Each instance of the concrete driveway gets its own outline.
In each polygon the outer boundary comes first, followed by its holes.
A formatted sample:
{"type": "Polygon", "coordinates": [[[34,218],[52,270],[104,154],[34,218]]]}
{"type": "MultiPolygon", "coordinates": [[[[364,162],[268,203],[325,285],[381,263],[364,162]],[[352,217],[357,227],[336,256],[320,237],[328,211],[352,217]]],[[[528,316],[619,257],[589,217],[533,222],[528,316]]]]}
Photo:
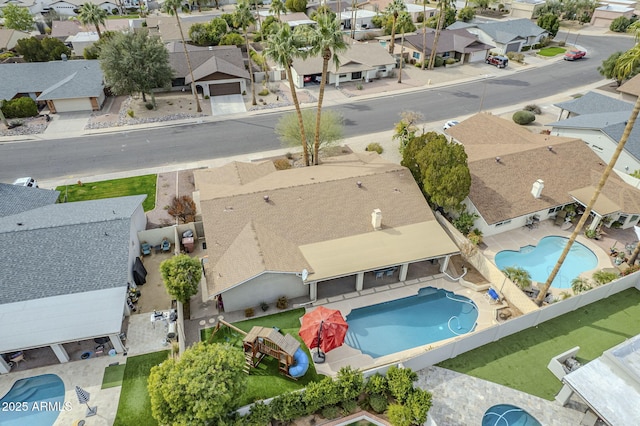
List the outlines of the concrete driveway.
{"type": "Polygon", "coordinates": [[[70,134],[74,134],[82,133],[91,115],[91,111],[80,111],[78,112],[73,112],[53,114],[50,115],[51,121],[44,133],[48,138],[66,137],[70,134]]]}
{"type": "Polygon", "coordinates": [[[210,99],[212,115],[215,116],[239,113],[246,112],[246,107],[242,95],[237,94],[235,95],[212,96],[210,99]]]}

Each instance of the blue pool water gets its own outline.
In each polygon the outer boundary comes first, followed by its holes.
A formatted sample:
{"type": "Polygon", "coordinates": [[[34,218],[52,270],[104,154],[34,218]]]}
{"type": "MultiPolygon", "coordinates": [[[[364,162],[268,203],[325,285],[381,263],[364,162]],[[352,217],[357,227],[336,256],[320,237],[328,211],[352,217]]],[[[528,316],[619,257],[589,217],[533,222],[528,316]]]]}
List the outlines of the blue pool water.
{"type": "Polygon", "coordinates": [[[419,289],[418,295],[371,306],[355,309],[346,318],[349,326],[345,341],[349,345],[375,358],[468,333],[474,329],[478,315],[477,307],[470,299],[433,287],[419,289]]]}
{"type": "Polygon", "coordinates": [[[541,423],[539,422],[532,416],[521,408],[507,404],[501,404],[490,407],[485,413],[482,420],[482,426],[541,426],[541,423]]]}
{"type": "Polygon", "coordinates": [[[64,399],[64,383],[56,374],[47,374],[38,376],[17,380],[9,391],[0,401],[0,426],[51,426],[56,420],[60,412],[65,410],[64,399]]]}
{"type": "MultiPolygon", "coordinates": [[[[495,257],[495,264],[501,269],[511,266],[521,267],[529,271],[532,280],[543,283],[547,280],[568,241],[567,237],[549,236],[541,239],[537,246],[527,246],[518,251],[506,250],[498,252],[495,257]]],[[[598,261],[596,255],[582,243],[574,242],[561,268],[552,283],[552,287],[564,289],[571,287],[571,281],[583,272],[596,268],[598,261]]]]}

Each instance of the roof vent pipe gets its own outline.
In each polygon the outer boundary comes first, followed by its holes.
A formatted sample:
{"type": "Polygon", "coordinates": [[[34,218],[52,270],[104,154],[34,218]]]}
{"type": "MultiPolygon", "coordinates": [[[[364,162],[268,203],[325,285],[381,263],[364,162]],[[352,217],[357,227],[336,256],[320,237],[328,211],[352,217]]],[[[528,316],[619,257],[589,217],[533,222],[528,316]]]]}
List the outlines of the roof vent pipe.
{"type": "Polygon", "coordinates": [[[532,194],[534,198],[538,199],[541,197],[541,193],[544,187],[544,181],[540,179],[539,179],[534,182],[532,186],[531,193],[532,194]]]}
{"type": "Polygon", "coordinates": [[[264,201],[268,203],[270,199],[269,196],[270,195],[264,195],[263,197],[264,201]]]}
{"type": "Polygon", "coordinates": [[[380,230],[381,228],[382,214],[380,209],[374,209],[371,215],[371,220],[374,230],[380,230]]]}

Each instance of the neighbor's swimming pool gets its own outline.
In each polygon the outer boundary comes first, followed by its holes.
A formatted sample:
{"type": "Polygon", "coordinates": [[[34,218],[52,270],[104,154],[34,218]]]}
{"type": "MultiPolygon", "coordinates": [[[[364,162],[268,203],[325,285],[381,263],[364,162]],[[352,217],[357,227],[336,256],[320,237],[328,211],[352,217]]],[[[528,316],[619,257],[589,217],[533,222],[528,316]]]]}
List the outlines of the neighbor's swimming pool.
{"type": "Polygon", "coordinates": [[[534,417],[524,410],[516,406],[508,404],[501,404],[490,407],[485,413],[482,420],[482,426],[541,426],[541,423],[537,421],[534,417]]]}
{"type": "Polygon", "coordinates": [[[64,384],[58,375],[47,374],[18,380],[17,380],[6,395],[0,399],[0,426],[49,426],[53,425],[61,411],[65,410],[64,399],[64,384]]]}
{"type": "MultiPolygon", "coordinates": [[[[541,239],[537,246],[523,246],[519,251],[505,250],[498,252],[495,257],[495,264],[501,269],[511,266],[521,267],[530,272],[532,281],[545,283],[568,241],[566,237],[554,236],[548,236],[541,239]]],[[[596,268],[598,260],[595,254],[580,242],[574,242],[561,268],[552,283],[552,287],[564,289],[571,287],[571,281],[583,272],[596,268]]]]}
{"type": "Polygon", "coordinates": [[[345,341],[348,345],[375,358],[468,333],[474,330],[478,316],[478,310],[475,304],[469,299],[441,289],[427,287],[419,290],[417,295],[376,305],[355,309],[346,317],[349,327],[345,341]]]}

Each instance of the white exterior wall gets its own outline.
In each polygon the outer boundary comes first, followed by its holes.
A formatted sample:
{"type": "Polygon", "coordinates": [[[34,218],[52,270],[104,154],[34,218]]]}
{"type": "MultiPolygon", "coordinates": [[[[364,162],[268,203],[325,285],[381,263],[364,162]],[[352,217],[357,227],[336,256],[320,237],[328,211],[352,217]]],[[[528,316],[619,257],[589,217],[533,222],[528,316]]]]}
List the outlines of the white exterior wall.
{"type": "Polygon", "coordinates": [[[303,283],[301,278],[294,273],[278,273],[266,272],[254,278],[223,293],[222,295],[225,311],[231,311],[240,310],[250,307],[258,306],[262,302],[272,303],[282,296],[287,296],[289,299],[299,297],[308,296],[309,292],[309,287],[303,283]]]}
{"type": "MultiPolygon", "coordinates": [[[[605,163],[608,163],[616,150],[617,144],[606,135],[600,131],[587,129],[554,128],[552,128],[552,135],[569,137],[582,139],[605,163]]],[[[640,160],[631,155],[627,151],[623,150],[613,169],[626,173],[632,173],[636,170],[640,170],[640,160]]]]}
{"type": "Polygon", "coordinates": [[[304,87],[303,76],[299,75],[293,66],[291,69],[293,82],[296,88],[300,89],[304,87]]]}

